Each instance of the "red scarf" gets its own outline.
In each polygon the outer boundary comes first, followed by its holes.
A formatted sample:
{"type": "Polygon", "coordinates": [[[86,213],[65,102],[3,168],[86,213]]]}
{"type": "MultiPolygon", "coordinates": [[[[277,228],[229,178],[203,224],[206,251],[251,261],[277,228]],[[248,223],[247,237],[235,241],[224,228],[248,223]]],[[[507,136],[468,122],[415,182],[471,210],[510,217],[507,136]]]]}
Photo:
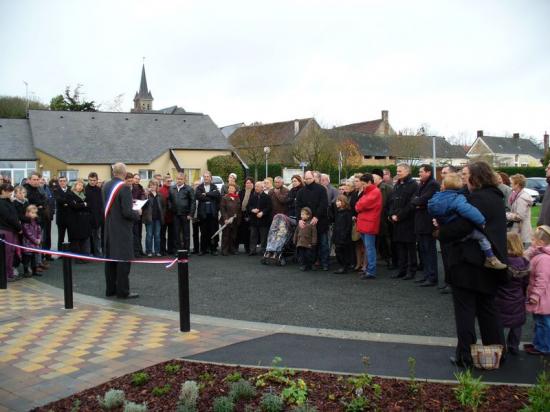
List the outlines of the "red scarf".
{"type": "Polygon", "coordinates": [[[235,199],[236,199],[240,196],[236,193],[229,193],[227,194],[230,198],[235,199]]]}

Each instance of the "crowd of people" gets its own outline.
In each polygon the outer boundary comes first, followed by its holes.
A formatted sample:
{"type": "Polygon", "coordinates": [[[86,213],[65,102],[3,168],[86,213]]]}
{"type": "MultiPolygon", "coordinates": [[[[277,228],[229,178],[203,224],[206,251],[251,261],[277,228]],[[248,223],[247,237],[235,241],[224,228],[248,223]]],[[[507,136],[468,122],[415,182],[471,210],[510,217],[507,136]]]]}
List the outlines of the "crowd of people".
{"type": "MultiPolygon", "coordinates": [[[[89,173],[87,184],[78,179],[70,188],[64,176],[46,183],[39,173],[31,173],[25,184],[15,187],[4,181],[1,186],[0,231],[8,242],[46,249],[51,249],[51,223],[55,216],[60,250],[67,234],[71,251],[84,255],[113,257],[112,251],[120,247],[117,230],[105,223],[106,209],[111,211],[111,194],[117,190],[139,207],[118,204],[110,219],[120,219],[130,229],[133,242],[117,253],[119,259],[173,255],[179,250],[187,250],[196,255],[237,255],[242,244],[247,255],[269,255],[268,237],[274,216],[285,215],[293,224],[289,245],[294,251],[301,270],[329,271],[333,259],[337,264],[333,273],[357,272],[363,280],[377,279],[377,262],[383,261],[394,279],[413,282],[422,287],[439,286],[440,293],[452,293],[455,310],[458,344],[454,363],[471,366],[470,345],[476,342],[475,321],[477,317],[484,344],[502,344],[507,352],[517,353],[526,309],[534,314],[536,328],[534,344],[525,348],[530,353],[550,353],[550,193],[544,198],[537,228],[534,232],[531,225],[532,198],[524,191],[526,180],[524,176],[495,173],[487,163],[477,161],[457,170],[452,166],[443,167],[439,182],[431,165],[420,165],[418,178],[412,177],[410,165],[398,164],[395,178],[387,168],[357,174],[333,187],[329,175],[315,171],[293,176],[288,188],[280,176],[257,181],[247,176],[238,187],[236,174],[231,173],[221,190],[213,183],[211,172],[205,172],[200,180],[189,183],[184,173],[178,173],[174,182],[171,175],[156,175],[143,188],[139,175],[126,173],[125,167],[114,165],[113,174],[117,177],[104,185],[103,192],[96,173],[89,173]],[[437,241],[442,253],[444,276],[439,273],[437,241]],[[511,328],[508,337],[504,338],[503,327],[511,328]],[[143,246],[143,226],[146,234],[143,246]]],[[[49,256],[22,252],[6,246],[6,270],[9,281],[24,276],[40,276],[48,267],[49,256]]],[[[117,275],[127,279],[129,268],[114,264],[106,268],[107,296],[132,297],[126,280],[121,291],[116,286],[117,275]]],[[[546,175],[550,181],[550,165],[546,175]]]]}

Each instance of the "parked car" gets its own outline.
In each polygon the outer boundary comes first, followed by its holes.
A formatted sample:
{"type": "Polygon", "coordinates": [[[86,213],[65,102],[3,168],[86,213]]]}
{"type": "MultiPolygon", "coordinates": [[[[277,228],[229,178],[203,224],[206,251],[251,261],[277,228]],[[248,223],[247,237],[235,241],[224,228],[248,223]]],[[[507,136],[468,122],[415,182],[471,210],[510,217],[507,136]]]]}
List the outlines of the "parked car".
{"type": "Polygon", "coordinates": [[[535,205],[540,202],[540,196],[538,191],[531,189],[527,188],[524,188],[524,191],[530,195],[533,201],[533,205],[535,205]]]}
{"type": "Polygon", "coordinates": [[[544,195],[548,185],[546,178],[540,177],[531,177],[526,179],[526,187],[530,189],[538,191],[539,197],[538,202],[542,202],[544,195]]]}
{"type": "MultiPolygon", "coordinates": [[[[224,183],[223,179],[219,176],[212,176],[212,183],[214,183],[218,189],[220,192],[222,188],[222,187],[224,184],[224,183]]],[[[200,180],[202,184],[203,182],[203,178],[201,175],[201,179],[200,180]]]]}

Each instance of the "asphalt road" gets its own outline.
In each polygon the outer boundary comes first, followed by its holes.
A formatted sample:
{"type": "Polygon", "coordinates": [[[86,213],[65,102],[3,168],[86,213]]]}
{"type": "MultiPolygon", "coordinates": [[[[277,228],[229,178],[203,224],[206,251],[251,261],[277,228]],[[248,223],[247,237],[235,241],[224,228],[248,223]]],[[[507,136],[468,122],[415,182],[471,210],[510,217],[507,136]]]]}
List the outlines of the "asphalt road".
{"type": "MultiPolygon", "coordinates": [[[[340,275],[320,271],[300,272],[294,263],[283,267],[261,265],[258,257],[250,257],[242,254],[237,256],[192,256],[189,264],[191,313],[196,314],[243,320],[302,326],[360,331],[417,335],[455,337],[455,329],[451,295],[440,295],[435,287],[422,288],[409,281],[390,279],[390,273],[381,265],[377,279],[369,281],[360,280],[357,273],[340,275]]],[[[178,311],[176,268],[166,269],[161,265],[133,264],[130,278],[131,290],[140,294],[138,299],[126,301],[133,304],[178,311]]],[[[105,288],[103,264],[73,265],[75,292],[104,298],[105,288]]],[[[40,280],[51,285],[62,287],[62,275],[61,262],[56,261],[40,280]]],[[[523,340],[532,339],[532,322],[530,318],[524,329],[523,340]]]]}

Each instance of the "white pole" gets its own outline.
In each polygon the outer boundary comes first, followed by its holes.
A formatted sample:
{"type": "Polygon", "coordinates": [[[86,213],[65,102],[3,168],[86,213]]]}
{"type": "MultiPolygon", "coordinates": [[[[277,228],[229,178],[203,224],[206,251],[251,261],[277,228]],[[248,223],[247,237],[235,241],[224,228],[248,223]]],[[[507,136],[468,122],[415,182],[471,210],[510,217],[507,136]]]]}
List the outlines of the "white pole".
{"type": "Polygon", "coordinates": [[[432,139],[433,160],[433,170],[434,168],[433,175],[434,179],[437,179],[437,170],[436,151],[436,136],[433,136],[432,139]]]}
{"type": "Polygon", "coordinates": [[[26,89],[26,113],[28,116],[29,104],[29,100],[28,87],[28,83],[25,81],[23,81],[25,85],[26,89]]]}

